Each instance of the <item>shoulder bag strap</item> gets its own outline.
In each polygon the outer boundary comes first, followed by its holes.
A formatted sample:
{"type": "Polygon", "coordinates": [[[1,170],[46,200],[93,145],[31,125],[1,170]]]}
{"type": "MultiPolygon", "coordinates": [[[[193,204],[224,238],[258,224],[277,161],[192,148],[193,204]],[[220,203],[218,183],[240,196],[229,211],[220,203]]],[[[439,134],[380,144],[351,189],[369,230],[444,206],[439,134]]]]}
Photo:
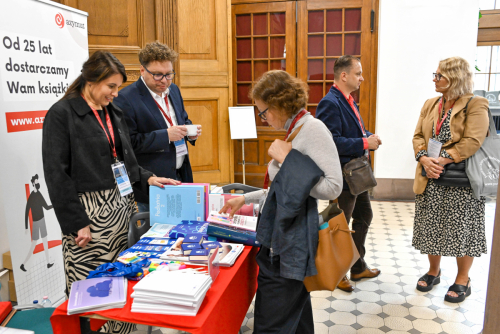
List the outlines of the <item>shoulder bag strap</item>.
{"type": "Polygon", "coordinates": [[[304,124],[300,125],[292,134],[290,134],[286,141],[289,142],[290,142],[297,136],[301,129],[304,124]]]}

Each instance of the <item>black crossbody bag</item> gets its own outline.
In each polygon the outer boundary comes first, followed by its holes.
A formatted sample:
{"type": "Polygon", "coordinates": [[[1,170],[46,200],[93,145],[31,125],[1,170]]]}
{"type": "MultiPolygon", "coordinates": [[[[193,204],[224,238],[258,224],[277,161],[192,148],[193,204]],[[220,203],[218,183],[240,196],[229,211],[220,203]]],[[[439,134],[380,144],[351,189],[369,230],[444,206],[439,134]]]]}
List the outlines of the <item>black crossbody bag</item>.
{"type": "MultiPolygon", "coordinates": [[[[444,170],[440,175],[438,179],[433,179],[435,184],[443,186],[456,187],[471,187],[469,179],[467,175],[466,170],[465,159],[459,163],[451,163],[444,166],[444,170]]],[[[427,177],[426,172],[422,165],[422,170],[421,175],[427,177]]],[[[468,105],[472,98],[467,102],[464,112],[467,112],[468,105]]]]}

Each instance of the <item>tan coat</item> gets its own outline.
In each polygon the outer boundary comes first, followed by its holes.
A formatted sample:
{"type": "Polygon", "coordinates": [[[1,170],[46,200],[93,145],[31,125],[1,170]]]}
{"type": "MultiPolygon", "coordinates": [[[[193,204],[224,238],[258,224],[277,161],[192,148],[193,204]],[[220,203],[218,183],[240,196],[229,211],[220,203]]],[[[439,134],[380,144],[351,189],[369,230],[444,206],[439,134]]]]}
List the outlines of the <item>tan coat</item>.
{"type": "MultiPolygon", "coordinates": [[[[480,148],[486,137],[489,125],[488,108],[488,102],[485,98],[476,96],[471,100],[465,114],[465,107],[468,101],[474,95],[468,94],[459,98],[456,102],[452,110],[450,121],[450,129],[452,139],[443,144],[442,148],[453,157],[455,164],[470,157],[480,148]]],[[[439,96],[426,101],[421,111],[414,135],[413,140],[413,147],[415,156],[419,151],[427,149],[427,144],[432,136],[432,130],[436,125],[438,120],[439,96]]],[[[420,194],[424,192],[428,181],[427,177],[421,175],[422,164],[418,161],[413,189],[416,194],[420,194]]]]}

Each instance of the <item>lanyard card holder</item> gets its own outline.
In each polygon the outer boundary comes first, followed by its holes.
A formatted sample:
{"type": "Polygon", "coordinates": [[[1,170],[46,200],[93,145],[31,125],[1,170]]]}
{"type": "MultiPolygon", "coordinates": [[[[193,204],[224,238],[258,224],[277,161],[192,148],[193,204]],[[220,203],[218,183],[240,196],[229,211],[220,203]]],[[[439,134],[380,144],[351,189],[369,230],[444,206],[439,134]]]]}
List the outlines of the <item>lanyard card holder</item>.
{"type": "Polygon", "coordinates": [[[176,150],[176,157],[180,157],[187,154],[188,153],[186,144],[184,138],[182,139],[174,142],[174,143],[176,150]]]}
{"type": "Polygon", "coordinates": [[[123,162],[118,162],[111,165],[116,182],[117,182],[118,188],[122,197],[124,197],[129,194],[133,192],[129,178],[127,173],[126,168],[123,162]]]}

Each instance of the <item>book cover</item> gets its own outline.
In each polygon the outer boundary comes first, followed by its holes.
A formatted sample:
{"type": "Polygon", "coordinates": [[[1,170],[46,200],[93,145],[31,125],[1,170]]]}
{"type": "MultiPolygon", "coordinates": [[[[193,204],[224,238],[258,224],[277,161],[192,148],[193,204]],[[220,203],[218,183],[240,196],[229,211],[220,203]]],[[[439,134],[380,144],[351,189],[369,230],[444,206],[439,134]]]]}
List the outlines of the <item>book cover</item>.
{"type": "Polygon", "coordinates": [[[134,263],[138,262],[145,258],[148,259],[159,259],[162,253],[160,252],[133,251],[131,252],[127,250],[120,253],[118,259],[117,257],[117,261],[125,264],[134,263]]]}
{"type": "Polygon", "coordinates": [[[175,243],[177,239],[175,238],[151,238],[147,237],[139,240],[136,245],[152,245],[169,246],[169,247],[175,243]]]}
{"type": "Polygon", "coordinates": [[[140,237],[143,238],[149,237],[153,238],[168,238],[170,232],[175,225],[166,224],[162,224],[156,223],[145,233],[140,237]]]}
{"type": "MultiPolygon", "coordinates": [[[[221,210],[227,200],[238,197],[243,195],[231,194],[224,194],[211,193],[209,196],[209,212],[215,211],[218,212],[221,210]]],[[[254,204],[245,204],[242,208],[238,210],[235,214],[239,215],[250,216],[254,216],[254,204]]]]}
{"type": "Polygon", "coordinates": [[[173,259],[181,261],[187,261],[189,260],[187,256],[184,256],[184,254],[182,249],[183,239],[185,239],[181,237],[176,240],[176,241],[172,246],[160,256],[160,258],[165,260],[169,260],[173,259]]]}
{"type": "Polygon", "coordinates": [[[135,245],[125,251],[132,252],[137,251],[156,252],[163,252],[167,250],[170,246],[165,246],[149,245],[141,244],[137,244],[135,245]]]}
{"type": "Polygon", "coordinates": [[[126,293],[127,282],[124,277],[101,277],[99,278],[94,278],[73,282],[72,285],[68,303],[68,314],[73,314],[86,311],[103,308],[109,306],[109,308],[122,307],[126,302],[127,297],[126,293]]]}
{"type": "Polygon", "coordinates": [[[210,223],[208,226],[207,233],[210,241],[225,241],[235,243],[240,243],[245,245],[254,246],[260,246],[260,242],[256,238],[256,232],[245,230],[240,229],[228,226],[221,225],[210,223]],[[214,240],[209,237],[216,237],[217,239],[214,240]]]}
{"type": "Polygon", "coordinates": [[[209,183],[181,183],[181,185],[190,185],[203,186],[204,188],[204,195],[205,213],[205,217],[208,217],[209,211],[209,201],[208,197],[210,193],[210,187],[211,187],[209,183]]]}
{"type": "Polygon", "coordinates": [[[253,231],[255,232],[257,227],[257,217],[249,216],[234,215],[231,219],[228,214],[220,214],[213,210],[207,220],[207,221],[211,223],[224,225],[246,230],[253,231]]]}
{"type": "Polygon", "coordinates": [[[189,255],[195,250],[202,249],[202,248],[199,244],[195,243],[182,243],[181,248],[184,256],[185,255],[189,255]]]}
{"type": "Polygon", "coordinates": [[[216,249],[217,247],[221,248],[222,247],[220,243],[216,241],[204,241],[201,246],[206,249],[216,249]]]}
{"type": "Polygon", "coordinates": [[[187,233],[184,238],[184,243],[193,243],[200,244],[205,240],[204,238],[205,234],[191,233],[187,233]]]}
{"type": "Polygon", "coordinates": [[[187,221],[183,221],[172,229],[169,235],[170,238],[175,238],[184,237],[188,234],[198,234],[202,236],[206,236],[207,234],[208,222],[204,221],[200,222],[196,221],[189,221],[185,220],[187,221]]]}
{"type": "Polygon", "coordinates": [[[206,249],[198,249],[191,251],[191,252],[189,256],[189,261],[207,261],[209,257],[210,253],[210,250],[206,249]]]}
{"type": "Polygon", "coordinates": [[[165,224],[176,225],[180,224],[182,220],[205,221],[205,186],[186,185],[172,186],[167,185],[163,188],[155,187],[150,187],[150,224],[165,224]]]}

